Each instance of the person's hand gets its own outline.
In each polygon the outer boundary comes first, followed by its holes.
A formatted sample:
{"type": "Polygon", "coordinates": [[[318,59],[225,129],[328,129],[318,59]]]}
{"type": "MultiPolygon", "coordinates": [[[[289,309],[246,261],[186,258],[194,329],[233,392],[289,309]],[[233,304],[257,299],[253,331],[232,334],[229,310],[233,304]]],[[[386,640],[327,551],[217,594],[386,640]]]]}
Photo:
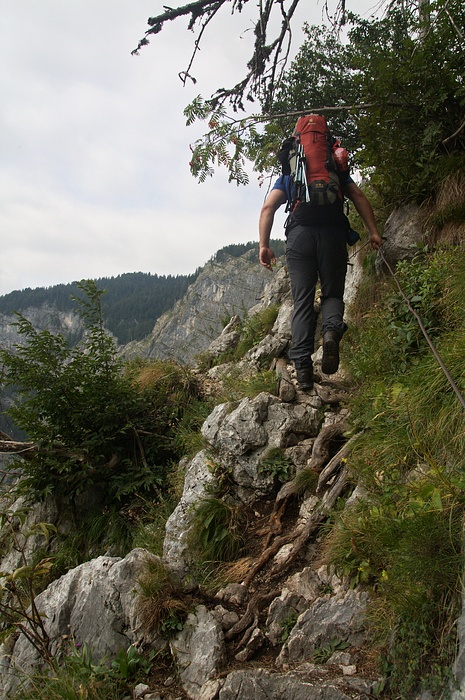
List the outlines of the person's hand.
{"type": "Polygon", "coordinates": [[[262,246],[260,249],[259,256],[260,264],[272,272],[272,265],[276,264],[276,258],[274,253],[271,248],[262,246]]]}
{"type": "Polygon", "coordinates": [[[377,233],[372,233],[370,236],[370,240],[371,246],[374,250],[378,250],[381,246],[383,244],[383,240],[380,235],[376,232],[377,233]]]}

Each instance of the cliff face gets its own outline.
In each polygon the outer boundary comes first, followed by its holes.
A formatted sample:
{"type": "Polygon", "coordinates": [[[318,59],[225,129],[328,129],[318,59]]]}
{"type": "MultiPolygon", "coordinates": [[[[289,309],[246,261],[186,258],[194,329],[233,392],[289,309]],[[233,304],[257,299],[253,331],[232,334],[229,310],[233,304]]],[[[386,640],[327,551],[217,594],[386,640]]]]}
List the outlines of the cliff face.
{"type": "MultiPolygon", "coordinates": [[[[31,322],[34,328],[38,331],[46,330],[52,333],[61,333],[73,343],[78,341],[82,335],[83,329],[82,319],[74,312],[69,312],[59,311],[53,306],[46,304],[39,307],[29,307],[20,314],[31,322]]],[[[0,314],[0,347],[6,349],[10,349],[17,344],[21,344],[21,337],[16,326],[18,319],[16,315],[8,315],[0,314]]]]}
{"type": "Polygon", "coordinates": [[[242,316],[261,299],[266,285],[271,279],[270,273],[258,264],[256,250],[251,250],[240,257],[231,257],[226,262],[218,263],[211,261],[207,263],[195,282],[189,287],[186,294],[174,307],[157,321],[151,334],[143,340],[125,345],[122,352],[126,358],[139,357],[164,359],[173,358],[183,363],[191,363],[195,356],[205,350],[221,331],[225,321],[235,314],[242,316]]]}

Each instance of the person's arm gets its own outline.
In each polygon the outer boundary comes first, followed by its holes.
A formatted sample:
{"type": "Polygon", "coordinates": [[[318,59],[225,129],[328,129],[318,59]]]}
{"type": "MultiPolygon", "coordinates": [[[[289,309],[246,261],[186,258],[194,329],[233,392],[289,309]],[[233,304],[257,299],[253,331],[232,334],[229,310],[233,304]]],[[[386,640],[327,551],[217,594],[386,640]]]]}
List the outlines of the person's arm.
{"type": "Polygon", "coordinates": [[[270,237],[275,215],[280,206],[286,202],[286,195],[281,189],[272,189],[265,201],[261,210],[259,221],[259,235],[260,249],[259,256],[260,264],[272,271],[272,264],[276,263],[275,254],[269,246],[270,242],[270,237]]]}
{"type": "Polygon", "coordinates": [[[358,213],[367,227],[370,239],[371,245],[374,250],[378,250],[382,243],[382,239],[378,233],[376,221],[372,207],[369,201],[360,189],[355,183],[351,182],[344,187],[344,193],[353,203],[358,213]]]}

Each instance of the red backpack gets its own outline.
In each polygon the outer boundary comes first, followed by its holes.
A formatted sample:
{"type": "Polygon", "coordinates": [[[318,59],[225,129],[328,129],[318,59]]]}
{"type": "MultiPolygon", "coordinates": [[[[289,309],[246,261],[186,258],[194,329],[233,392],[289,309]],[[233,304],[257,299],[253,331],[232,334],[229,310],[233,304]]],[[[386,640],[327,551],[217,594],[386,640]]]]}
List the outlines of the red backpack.
{"type": "Polygon", "coordinates": [[[348,155],[346,149],[340,147],[340,142],[333,138],[323,116],[311,114],[298,119],[293,137],[285,141],[278,157],[282,164],[283,173],[291,176],[294,183],[294,197],[288,208],[300,216],[313,220],[322,216],[334,218],[335,210],[343,214],[343,196],[340,184],[339,174],[348,171],[348,155]],[[300,205],[305,205],[300,207],[298,213],[296,209],[300,205]]]}

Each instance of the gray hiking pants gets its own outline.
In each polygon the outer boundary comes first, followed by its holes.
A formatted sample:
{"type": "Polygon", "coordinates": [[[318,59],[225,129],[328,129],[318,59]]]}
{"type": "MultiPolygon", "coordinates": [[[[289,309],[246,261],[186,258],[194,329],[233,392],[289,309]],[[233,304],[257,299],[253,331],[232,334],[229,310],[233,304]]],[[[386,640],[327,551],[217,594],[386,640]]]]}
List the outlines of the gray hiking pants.
{"type": "Polygon", "coordinates": [[[315,289],[319,275],[321,287],[321,299],[322,333],[333,329],[341,338],[347,327],[343,320],[344,307],[343,298],[348,255],[345,230],[342,226],[320,225],[306,226],[294,223],[287,230],[286,256],[294,305],[292,321],[292,345],[289,356],[298,368],[302,362],[307,363],[314,351],[315,320],[314,309],[315,289]]]}

